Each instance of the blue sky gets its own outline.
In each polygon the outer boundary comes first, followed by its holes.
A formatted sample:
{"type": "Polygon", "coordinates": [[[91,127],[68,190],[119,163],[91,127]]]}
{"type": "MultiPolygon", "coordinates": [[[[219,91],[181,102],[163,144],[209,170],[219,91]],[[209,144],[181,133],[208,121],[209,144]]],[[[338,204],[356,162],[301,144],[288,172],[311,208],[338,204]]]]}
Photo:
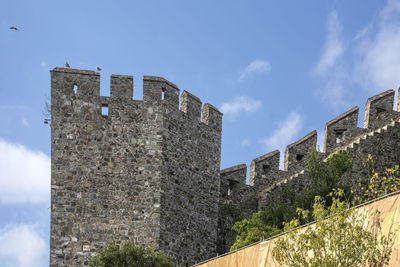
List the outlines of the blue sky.
{"type": "Polygon", "coordinates": [[[142,75],[161,76],[178,85],[182,91],[186,90],[221,109],[224,113],[221,169],[243,163],[250,164],[252,159],[276,149],[281,149],[313,130],[317,129],[321,146],[325,123],[340,114],[357,105],[363,110],[367,98],[388,89],[397,89],[400,83],[400,1],[347,0],[339,1],[315,0],[303,1],[107,1],[0,1],[0,227],[0,261],[3,266],[44,266],[48,264],[49,237],[50,149],[50,127],[43,124],[44,101],[50,92],[50,69],[63,65],[67,59],[72,68],[95,70],[95,66],[101,66],[101,95],[109,95],[109,75],[114,74],[135,75],[134,99],[142,99],[142,75]],[[10,25],[18,27],[19,31],[9,30],[10,25]]]}

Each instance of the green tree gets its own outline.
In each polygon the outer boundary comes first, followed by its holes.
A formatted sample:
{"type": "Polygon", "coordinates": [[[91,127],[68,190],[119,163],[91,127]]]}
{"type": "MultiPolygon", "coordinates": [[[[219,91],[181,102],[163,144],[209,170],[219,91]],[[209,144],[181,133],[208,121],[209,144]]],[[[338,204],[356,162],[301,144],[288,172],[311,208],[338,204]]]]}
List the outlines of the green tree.
{"type": "Polygon", "coordinates": [[[306,175],[310,182],[309,187],[305,190],[303,192],[296,201],[295,206],[296,208],[311,209],[312,207],[315,196],[321,196],[325,198],[328,206],[331,202],[329,195],[333,188],[343,188],[347,196],[350,191],[350,187],[340,182],[340,177],[350,166],[352,162],[349,152],[345,151],[340,151],[330,154],[325,161],[322,154],[316,151],[312,151],[308,153],[306,165],[306,175]]]}
{"type": "MultiPolygon", "coordinates": [[[[282,231],[284,227],[283,222],[291,220],[297,217],[296,208],[307,209],[311,209],[313,204],[314,198],[318,195],[323,196],[328,206],[331,202],[331,198],[329,195],[333,188],[339,187],[344,189],[348,193],[349,187],[340,183],[340,177],[350,166],[352,162],[350,155],[347,151],[341,151],[331,154],[325,161],[322,154],[312,150],[307,156],[306,169],[306,175],[310,181],[310,185],[306,187],[300,194],[296,194],[289,184],[282,185],[282,196],[266,206],[264,210],[253,214],[252,218],[236,222],[232,228],[236,236],[235,242],[231,247],[230,251],[249,245],[262,239],[270,237],[282,231]]],[[[310,218],[300,218],[300,222],[304,223],[310,220],[310,218]]]]}
{"type": "Polygon", "coordinates": [[[92,258],[89,263],[89,266],[94,267],[173,267],[174,265],[171,257],[162,252],[154,252],[152,249],[135,246],[133,244],[125,242],[120,246],[114,243],[109,244],[107,248],[98,252],[97,255],[92,258]]]}
{"type": "MultiPolygon", "coordinates": [[[[273,252],[273,256],[280,264],[290,266],[330,266],[334,267],[345,266],[383,266],[388,265],[393,246],[393,231],[387,236],[381,234],[380,218],[378,210],[376,212],[369,231],[363,227],[367,219],[365,213],[354,212],[349,203],[341,200],[344,194],[343,190],[339,189],[330,194],[333,203],[327,208],[324,198],[317,196],[313,205],[312,217],[317,223],[304,229],[298,229],[299,223],[299,219],[294,219],[285,224],[285,228],[286,234],[277,239],[273,252]]],[[[299,214],[307,217],[310,211],[299,209],[299,214]]]]}
{"type": "Polygon", "coordinates": [[[256,242],[263,238],[263,237],[267,237],[275,235],[283,231],[273,226],[268,225],[263,222],[262,216],[265,214],[261,212],[258,212],[253,215],[251,219],[245,219],[241,221],[235,223],[232,230],[236,232],[236,239],[235,243],[231,246],[230,251],[233,251],[237,249],[256,242]]]}

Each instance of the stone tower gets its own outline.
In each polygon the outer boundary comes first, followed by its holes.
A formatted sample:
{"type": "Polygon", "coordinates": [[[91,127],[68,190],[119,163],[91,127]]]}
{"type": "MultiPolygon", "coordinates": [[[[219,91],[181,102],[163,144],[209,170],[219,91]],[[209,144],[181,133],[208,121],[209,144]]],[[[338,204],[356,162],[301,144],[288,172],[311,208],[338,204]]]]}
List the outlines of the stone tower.
{"type": "Polygon", "coordinates": [[[143,101],[133,100],[133,76],[112,75],[110,97],[100,96],[100,74],[92,71],[58,68],[51,70],[51,221],[50,266],[74,266],[85,265],[97,249],[105,247],[108,242],[132,241],[136,244],[161,250],[174,257],[179,266],[185,266],[215,256],[217,236],[222,115],[217,109],[207,103],[203,106],[198,98],[185,91],[181,94],[179,110],[179,90],[177,86],[159,77],[143,76],[143,101]]]}

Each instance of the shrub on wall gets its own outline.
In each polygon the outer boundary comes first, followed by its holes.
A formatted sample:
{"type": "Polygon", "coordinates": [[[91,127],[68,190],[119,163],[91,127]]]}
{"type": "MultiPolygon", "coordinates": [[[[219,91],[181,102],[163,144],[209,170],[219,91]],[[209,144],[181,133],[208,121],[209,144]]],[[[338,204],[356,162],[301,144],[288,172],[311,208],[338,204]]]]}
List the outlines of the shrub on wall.
{"type": "MultiPolygon", "coordinates": [[[[289,184],[283,185],[283,196],[267,206],[264,210],[253,214],[252,219],[245,219],[235,223],[232,229],[236,234],[236,238],[235,242],[231,247],[230,251],[249,245],[262,239],[267,238],[282,232],[284,227],[283,222],[292,220],[297,217],[296,209],[311,209],[315,196],[323,196],[326,205],[330,205],[332,200],[329,194],[333,188],[342,188],[346,193],[350,191],[347,185],[340,183],[340,176],[351,166],[352,160],[347,151],[341,151],[331,154],[325,161],[322,154],[316,151],[312,151],[307,155],[306,174],[310,181],[310,185],[303,190],[300,194],[296,195],[294,191],[289,184]]],[[[310,221],[311,218],[307,218],[303,217],[298,219],[303,223],[310,221]]]]}
{"type": "Polygon", "coordinates": [[[152,249],[135,246],[133,244],[125,242],[120,246],[113,243],[109,244],[107,248],[96,253],[98,254],[92,258],[89,263],[89,266],[94,267],[171,267],[175,266],[173,262],[171,257],[162,252],[154,252],[152,249]]]}
{"type": "MultiPolygon", "coordinates": [[[[294,219],[289,222],[285,223],[285,230],[287,233],[276,240],[273,255],[276,260],[281,264],[287,266],[383,266],[388,265],[394,242],[393,237],[393,231],[386,236],[381,234],[380,216],[378,210],[374,215],[371,227],[369,231],[363,227],[367,221],[367,217],[365,213],[361,214],[356,212],[351,208],[349,203],[340,200],[343,196],[343,190],[339,189],[330,194],[332,198],[332,204],[327,208],[326,203],[321,197],[317,196],[313,205],[312,217],[317,223],[305,229],[296,229],[299,225],[299,219],[294,219]]],[[[309,210],[298,209],[299,214],[308,217],[309,210]]]]}

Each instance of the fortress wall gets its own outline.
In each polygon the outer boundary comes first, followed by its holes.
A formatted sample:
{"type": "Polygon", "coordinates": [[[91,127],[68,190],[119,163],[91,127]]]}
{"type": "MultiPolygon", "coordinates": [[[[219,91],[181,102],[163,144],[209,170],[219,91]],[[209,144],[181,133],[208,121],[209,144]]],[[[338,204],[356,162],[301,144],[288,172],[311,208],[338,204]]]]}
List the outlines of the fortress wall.
{"type": "Polygon", "coordinates": [[[400,117],[399,113],[393,110],[395,93],[394,90],[388,90],[384,92],[368,99],[365,108],[364,127],[373,130],[379,128],[389,123],[394,118],[400,117]]]}
{"type": "Polygon", "coordinates": [[[396,108],[397,112],[400,112],[400,87],[398,90],[398,94],[397,109],[396,108]]]}
{"type": "Polygon", "coordinates": [[[299,140],[287,146],[285,151],[284,170],[290,173],[294,173],[304,169],[305,165],[304,165],[307,159],[307,153],[311,150],[316,149],[317,139],[317,134],[316,129],[299,140]]]}
{"type": "Polygon", "coordinates": [[[153,132],[161,132],[161,118],[161,109],[154,109],[151,114],[143,107],[143,103],[129,101],[131,86],[131,78],[123,79],[111,79],[111,98],[102,99],[99,95],[99,75],[95,73],[84,73],[78,70],[54,69],[52,73],[52,205],[51,226],[51,263],[61,266],[82,265],[98,249],[112,241],[119,242],[130,240],[139,245],[158,247],[160,213],[159,208],[160,196],[155,193],[160,192],[161,167],[162,159],[160,149],[161,136],[154,135],[153,132]],[[108,102],[110,108],[108,116],[101,116],[101,106],[108,102]],[[77,95],[73,94],[73,83],[78,86],[77,95]]]}
{"type": "Polygon", "coordinates": [[[164,115],[162,131],[163,141],[162,148],[163,160],[162,173],[163,171],[161,222],[161,237],[160,248],[169,252],[176,259],[180,266],[190,265],[210,257],[216,253],[216,246],[218,222],[219,185],[220,154],[222,115],[218,110],[209,104],[205,104],[201,110],[201,101],[193,95],[185,91],[181,95],[181,110],[165,107],[170,110],[164,115]]]}
{"type": "Polygon", "coordinates": [[[272,152],[252,160],[250,167],[250,185],[251,185],[257,188],[261,188],[270,186],[276,182],[279,177],[285,176],[286,172],[279,170],[280,150],[276,150],[272,152]]]}
{"type": "MultiPolygon", "coordinates": [[[[295,194],[300,194],[310,183],[304,171],[307,153],[316,147],[317,133],[313,131],[287,147],[285,153],[284,170],[279,170],[279,151],[274,151],[252,160],[250,167],[250,185],[245,184],[247,167],[243,164],[219,171],[221,150],[222,113],[207,102],[203,107],[200,99],[185,90],[180,97],[181,105],[179,110],[179,87],[161,77],[143,76],[143,100],[133,100],[133,76],[112,75],[110,83],[110,97],[100,96],[100,76],[97,72],[59,68],[55,68],[51,73],[51,140],[52,144],[51,153],[51,225],[50,258],[51,266],[69,266],[84,265],[97,249],[104,247],[110,240],[119,243],[127,239],[138,245],[162,249],[175,258],[179,266],[185,266],[225,252],[227,244],[220,241],[232,223],[229,218],[222,218],[218,205],[228,203],[240,208],[247,217],[278,199],[289,200],[288,189],[295,194]],[[108,107],[108,113],[101,112],[108,107]]],[[[376,162],[374,169],[379,172],[400,162],[400,113],[393,110],[394,91],[390,90],[368,99],[365,109],[364,128],[357,128],[358,106],[327,122],[325,129],[324,156],[342,149],[348,150],[354,162],[342,178],[352,186],[369,179],[369,170],[364,163],[370,153],[376,162]]]]}
{"type": "Polygon", "coordinates": [[[235,166],[222,170],[220,173],[220,199],[221,203],[229,203],[235,206],[240,208],[247,216],[251,216],[257,209],[257,201],[255,201],[255,192],[254,187],[246,184],[246,178],[247,168],[245,164],[235,166]]]}
{"type": "Polygon", "coordinates": [[[356,188],[359,183],[366,185],[371,175],[371,170],[373,169],[378,173],[382,174],[386,168],[390,168],[400,164],[400,119],[397,119],[387,125],[359,137],[351,144],[345,148],[350,154],[353,160],[351,167],[341,178],[346,181],[355,188],[356,188]],[[374,163],[372,164],[367,163],[368,153],[372,156],[374,163]]]}
{"type": "Polygon", "coordinates": [[[343,137],[345,133],[357,128],[358,116],[359,107],[355,107],[340,115],[326,124],[325,129],[324,148],[324,152],[328,155],[334,151],[337,148],[341,146],[341,142],[343,142],[343,137]]]}
{"type": "Polygon", "coordinates": [[[133,241],[137,245],[162,249],[176,258],[180,266],[202,260],[215,251],[218,214],[219,182],[218,178],[222,121],[222,113],[207,103],[203,108],[202,121],[194,115],[199,106],[187,99],[184,111],[179,110],[179,90],[177,86],[159,77],[145,76],[143,83],[143,101],[133,100],[133,76],[111,75],[110,97],[100,96],[100,77],[97,72],[58,68],[51,71],[52,99],[52,162],[51,247],[50,251],[51,265],[66,266],[85,264],[95,251],[112,241],[119,243],[125,240],[133,241]],[[108,114],[102,115],[102,107],[108,107],[108,114]],[[75,84],[78,88],[76,94],[73,89],[75,84]]]}
{"type": "MultiPolygon", "coordinates": [[[[245,164],[241,164],[220,171],[220,209],[224,204],[232,205],[240,209],[246,217],[250,218],[255,211],[256,213],[258,206],[255,187],[246,184],[246,178],[247,168],[245,164]]],[[[228,244],[226,238],[232,227],[234,222],[232,218],[222,210],[220,210],[219,214],[218,226],[217,253],[221,254],[229,250],[231,244],[228,244]]],[[[217,255],[215,254],[211,256],[217,255]]]]}
{"type": "MultiPolygon", "coordinates": [[[[394,90],[389,90],[367,100],[365,111],[365,128],[357,128],[358,112],[358,107],[355,107],[332,120],[327,123],[325,128],[324,153],[325,157],[336,151],[345,149],[349,151],[354,162],[350,168],[341,179],[354,187],[360,182],[365,183],[370,176],[369,171],[364,165],[369,153],[374,157],[376,170],[382,172],[385,168],[392,167],[400,162],[399,135],[400,112],[393,111],[394,90]]],[[[279,199],[284,200],[286,189],[291,188],[298,195],[310,182],[305,173],[305,165],[307,152],[316,148],[317,136],[315,130],[298,141],[288,146],[285,151],[285,171],[279,170],[279,151],[274,151],[252,160],[250,167],[250,184],[254,189],[258,203],[258,210],[279,199]]],[[[232,190],[231,199],[237,198],[236,202],[239,203],[243,196],[238,194],[237,197],[232,190]]]]}

